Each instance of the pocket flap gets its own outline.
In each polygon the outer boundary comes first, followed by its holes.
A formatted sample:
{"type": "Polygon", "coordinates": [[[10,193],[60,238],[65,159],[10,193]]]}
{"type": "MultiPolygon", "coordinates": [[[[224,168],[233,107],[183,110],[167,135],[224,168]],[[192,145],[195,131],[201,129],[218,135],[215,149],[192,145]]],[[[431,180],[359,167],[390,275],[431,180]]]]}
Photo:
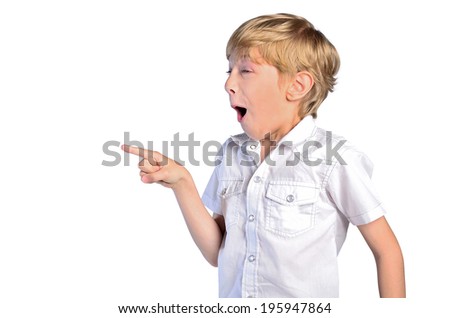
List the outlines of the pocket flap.
{"type": "Polygon", "coordinates": [[[312,203],[316,201],[319,193],[319,188],[313,184],[307,183],[292,182],[286,183],[273,182],[268,185],[268,188],[266,193],[266,197],[274,201],[284,205],[300,205],[312,203]]]}

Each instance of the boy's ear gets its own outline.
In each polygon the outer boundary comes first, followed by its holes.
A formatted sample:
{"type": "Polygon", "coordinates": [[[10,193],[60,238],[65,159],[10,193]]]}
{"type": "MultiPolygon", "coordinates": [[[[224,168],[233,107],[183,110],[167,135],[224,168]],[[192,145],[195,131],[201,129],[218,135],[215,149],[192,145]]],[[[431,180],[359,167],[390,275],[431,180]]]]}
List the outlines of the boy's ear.
{"type": "Polygon", "coordinates": [[[288,89],[286,93],[286,96],[289,101],[294,101],[302,99],[312,88],[314,84],[314,80],[312,75],[306,71],[303,71],[296,73],[294,77],[291,81],[289,85],[288,89]]]}

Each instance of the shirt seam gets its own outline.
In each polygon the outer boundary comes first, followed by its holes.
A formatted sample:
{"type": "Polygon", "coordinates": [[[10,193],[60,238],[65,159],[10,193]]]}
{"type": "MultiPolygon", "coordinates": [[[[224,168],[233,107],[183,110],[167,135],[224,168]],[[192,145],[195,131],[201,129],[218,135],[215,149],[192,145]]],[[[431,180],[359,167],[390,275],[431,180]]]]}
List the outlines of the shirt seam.
{"type": "MultiPolygon", "coordinates": [[[[372,208],[369,210],[364,212],[357,215],[351,216],[353,217],[348,217],[348,218],[350,221],[356,219],[360,218],[362,216],[367,215],[376,210],[382,206],[382,202],[378,202],[378,205],[373,208],[372,208]]],[[[362,223],[365,224],[367,223],[362,223]]]]}

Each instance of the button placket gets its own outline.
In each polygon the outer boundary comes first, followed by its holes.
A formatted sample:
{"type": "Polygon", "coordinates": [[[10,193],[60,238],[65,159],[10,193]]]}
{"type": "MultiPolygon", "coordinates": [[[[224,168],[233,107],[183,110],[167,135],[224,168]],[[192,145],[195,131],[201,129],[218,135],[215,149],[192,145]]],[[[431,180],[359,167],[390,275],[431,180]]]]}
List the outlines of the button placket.
{"type": "Polygon", "coordinates": [[[242,288],[243,295],[258,297],[257,292],[258,283],[256,278],[259,264],[258,255],[258,243],[259,240],[257,234],[258,222],[258,217],[261,204],[261,195],[263,195],[265,186],[264,182],[267,171],[267,167],[263,162],[256,170],[251,178],[247,188],[247,200],[246,204],[247,216],[247,221],[245,226],[246,234],[246,255],[243,273],[242,288]]]}

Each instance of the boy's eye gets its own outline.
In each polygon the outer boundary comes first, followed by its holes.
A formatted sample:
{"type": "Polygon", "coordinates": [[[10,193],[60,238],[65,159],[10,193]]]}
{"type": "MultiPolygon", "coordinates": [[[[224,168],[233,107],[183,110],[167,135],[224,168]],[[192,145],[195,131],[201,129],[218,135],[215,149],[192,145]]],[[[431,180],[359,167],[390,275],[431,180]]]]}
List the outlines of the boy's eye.
{"type": "MultiPolygon", "coordinates": [[[[249,69],[244,69],[240,70],[240,73],[244,74],[245,73],[251,73],[253,72],[249,69]]],[[[228,70],[227,72],[226,70],[226,74],[231,74],[232,72],[232,70],[228,70]]]]}

